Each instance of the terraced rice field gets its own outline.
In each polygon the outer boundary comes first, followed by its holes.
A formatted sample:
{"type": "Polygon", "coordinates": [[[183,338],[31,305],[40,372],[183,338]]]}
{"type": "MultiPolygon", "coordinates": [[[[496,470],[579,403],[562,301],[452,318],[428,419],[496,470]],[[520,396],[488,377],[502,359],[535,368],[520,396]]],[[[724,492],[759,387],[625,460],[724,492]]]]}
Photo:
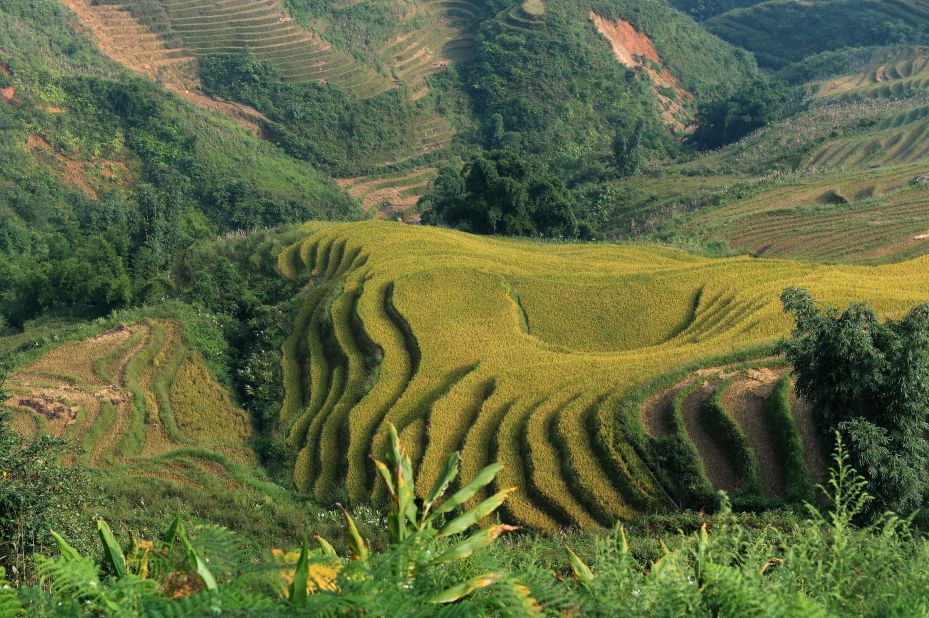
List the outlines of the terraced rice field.
{"type": "Polygon", "coordinates": [[[425,78],[452,63],[471,60],[474,56],[474,34],[482,9],[478,0],[424,0],[409,3],[405,21],[410,24],[416,24],[415,28],[405,30],[389,40],[379,49],[397,82],[406,84],[410,91],[410,96],[414,101],[429,93],[425,78]]]}
{"type": "Polygon", "coordinates": [[[118,61],[153,78],[162,78],[174,68],[189,72],[195,59],[187,50],[171,44],[158,34],[151,31],[124,8],[113,4],[97,4],[89,0],[63,0],[63,4],[78,16],[86,27],[91,30],[101,48],[118,61]]]}
{"type": "Polygon", "coordinates": [[[196,57],[237,53],[247,48],[253,50],[257,57],[276,66],[284,80],[295,83],[310,82],[333,83],[360,97],[374,96],[392,87],[389,79],[374,68],[359,61],[349,53],[336,49],[319,35],[302,27],[294,21],[281,0],[159,0],[150,3],[128,2],[124,5],[143,23],[148,24],[160,35],[196,57]]]}
{"type": "MultiPolygon", "coordinates": [[[[832,266],[744,257],[713,260],[666,248],[642,246],[555,245],[477,237],[452,231],[380,222],[311,225],[308,238],[282,252],[279,262],[285,275],[309,270],[315,279],[283,351],[286,395],[279,422],[300,454],[293,475],[298,486],[325,503],[346,497],[355,504],[383,498],[368,456],[383,453],[386,421],[394,422],[413,452],[421,492],[429,490],[449,452],[462,451],[464,480],[495,459],[507,466],[497,485],[520,487],[507,512],[516,523],[549,531],[563,525],[598,526],[674,503],[674,491],[654,468],[648,447],[664,433],[684,432],[696,445],[695,466],[711,460],[712,443],[695,439],[702,419],[686,411],[680,424],[658,418],[644,421],[638,407],[631,413],[626,404],[643,386],[685,366],[717,367],[712,359],[753,349],[759,355],[792,325],[776,300],[785,286],[802,285],[825,303],[839,307],[867,298],[882,315],[899,315],[929,296],[929,258],[880,267],[832,266]]],[[[759,446],[768,425],[754,417],[775,374],[709,375],[706,397],[724,386],[714,418],[740,437],[742,462],[779,461],[780,454],[759,446]]],[[[726,476],[726,452],[705,475],[722,487],[742,488],[744,470],[734,469],[726,476]]],[[[797,484],[762,472],[753,464],[749,480],[772,497],[797,484]]],[[[682,393],[684,409],[696,408],[695,376],[661,401],[672,401],[682,393]]],[[[804,436],[800,410],[796,427],[780,437],[804,436]]],[[[806,466],[784,466],[784,475],[806,466]]],[[[734,370],[765,369],[763,363],[734,370]]],[[[794,447],[794,459],[806,455],[794,447]]]]}
{"type": "Polygon", "coordinates": [[[428,191],[429,183],[438,175],[435,167],[423,167],[404,172],[342,180],[338,183],[349,191],[351,195],[361,201],[364,209],[380,217],[392,219],[401,217],[415,205],[420,197],[428,191]]]}
{"type": "Polygon", "coordinates": [[[733,249],[757,256],[799,258],[827,262],[879,263],[905,259],[926,253],[929,248],[929,186],[915,184],[915,179],[929,170],[929,166],[922,164],[810,177],[766,191],[756,196],[723,207],[694,212],[681,227],[701,237],[725,240],[733,249]]]}
{"type": "Polygon", "coordinates": [[[863,69],[822,82],[816,90],[816,97],[829,101],[865,98],[900,98],[915,92],[924,92],[929,89],[929,48],[918,46],[913,47],[891,48],[878,52],[873,62],[863,69]]]}
{"type": "Polygon", "coordinates": [[[743,489],[753,471],[732,457],[732,446],[725,441],[707,417],[706,406],[714,399],[749,446],[755,463],[761,492],[765,497],[776,498],[785,494],[788,480],[805,477],[806,490],[822,480],[826,466],[822,444],[814,428],[809,406],[792,395],[787,399],[784,411],[773,408],[775,391],[781,388],[793,389],[788,369],[777,358],[753,363],[741,363],[702,369],[688,374],[672,385],[646,395],[639,409],[643,426],[653,439],[664,440],[675,435],[689,444],[700,459],[702,476],[711,487],[737,493],[743,489]],[[786,413],[789,422],[784,425],[788,434],[780,435],[778,413],[786,413]]]}
{"type": "Polygon", "coordinates": [[[248,493],[256,478],[248,470],[257,464],[247,444],[252,429],[247,415],[233,403],[225,389],[212,376],[199,353],[185,344],[179,324],[170,320],[152,319],[119,327],[88,340],[58,346],[9,377],[5,385],[11,397],[4,405],[14,411],[14,425],[29,437],[43,434],[68,438],[82,449],[68,461],[126,480],[143,479],[182,489],[227,491],[232,488],[248,493]]]}
{"type": "Polygon", "coordinates": [[[505,10],[500,21],[501,25],[505,28],[519,32],[530,32],[540,27],[543,23],[547,15],[547,10],[543,2],[539,0],[525,0],[527,1],[515,3],[510,9],[505,10]]]}
{"type": "Polygon", "coordinates": [[[926,160],[929,156],[929,107],[921,106],[909,111],[881,121],[864,134],[829,140],[816,149],[807,159],[806,165],[822,169],[835,169],[872,168],[878,166],[908,164],[926,160]]]}

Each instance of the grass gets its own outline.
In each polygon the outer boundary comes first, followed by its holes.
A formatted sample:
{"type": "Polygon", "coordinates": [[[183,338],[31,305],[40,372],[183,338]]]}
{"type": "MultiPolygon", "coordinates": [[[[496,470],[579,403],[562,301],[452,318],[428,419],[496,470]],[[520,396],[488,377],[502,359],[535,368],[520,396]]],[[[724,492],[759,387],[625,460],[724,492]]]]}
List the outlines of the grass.
{"type": "Polygon", "coordinates": [[[789,374],[781,377],[775,385],[772,395],[765,401],[765,413],[770,427],[775,435],[776,445],[784,460],[784,472],[785,496],[791,500],[809,499],[813,492],[810,474],[805,462],[804,447],[791,408],[792,383],[789,374]]]}
{"type": "MultiPolygon", "coordinates": [[[[611,411],[641,386],[675,370],[727,355],[758,354],[791,328],[777,298],[786,285],[803,285],[827,305],[840,307],[857,300],[870,300],[883,315],[898,315],[929,295],[926,258],[877,267],[842,266],[743,258],[711,259],[664,247],[548,244],[477,237],[447,230],[369,222],[353,224],[319,224],[301,246],[285,252],[290,264],[304,259],[334,299],[319,321],[300,322],[296,344],[308,345],[308,330],[325,343],[325,359],[345,358],[325,372],[338,386],[327,389],[325,406],[304,411],[311,429],[297,446],[304,450],[297,476],[316,482],[315,470],[326,471],[313,495],[327,500],[344,493],[355,504],[381,499],[366,457],[383,453],[379,430],[388,420],[416,441],[420,493],[428,491],[449,451],[462,450],[464,481],[497,456],[513,464],[506,477],[522,489],[508,512],[521,524],[550,529],[554,522],[594,527],[661,506],[684,491],[662,482],[654,463],[670,452],[678,452],[678,467],[694,457],[679,423],[674,437],[646,439],[642,428],[611,428],[612,417],[627,425],[641,420],[611,411]],[[379,352],[375,366],[364,360],[360,340],[370,341],[379,352]],[[559,330],[576,334],[574,346],[545,334],[559,330]],[[617,337],[616,330],[638,333],[637,338],[617,337]],[[663,295],[649,296],[650,290],[669,290],[663,295]]],[[[288,350],[288,362],[298,364],[296,352],[288,350]]],[[[309,372],[305,361],[294,373],[309,372]]],[[[685,389],[677,405],[692,394],[685,389]]]]}

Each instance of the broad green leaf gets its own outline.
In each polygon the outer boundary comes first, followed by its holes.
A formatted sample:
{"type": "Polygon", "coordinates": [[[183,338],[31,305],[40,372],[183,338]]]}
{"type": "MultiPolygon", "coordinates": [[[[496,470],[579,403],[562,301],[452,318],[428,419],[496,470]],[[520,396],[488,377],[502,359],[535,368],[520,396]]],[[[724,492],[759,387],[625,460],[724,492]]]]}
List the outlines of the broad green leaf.
{"type": "Polygon", "coordinates": [[[83,557],[71,546],[60,535],[51,529],[50,532],[56,543],[63,558],[67,561],[74,560],[78,560],[83,557]]]}
{"type": "Polygon", "coordinates": [[[170,554],[179,533],[182,529],[180,517],[178,514],[172,521],[168,528],[162,536],[161,540],[170,554]]]}
{"type": "Polygon", "coordinates": [[[98,524],[98,533],[103,545],[103,552],[104,560],[113,570],[117,578],[123,578],[126,574],[126,565],[122,550],[112,533],[111,529],[105,521],[99,519],[98,524]]]}
{"type": "Polygon", "coordinates": [[[568,555],[571,566],[575,576],[578,581],[585,585],[593,581],[595,576],[592,571],[584,561],[569,547],[565,545],[565,549],[568,555]]]}
{"type": "Polygon", "coordinates": [[[392,423],[388,422],[388,428],[390,451],[388,454],[388,463],[391,468],[395,468],[400,464],[403,454],[403,450],[401,445],[396,427],[392,423]]]}
{"type": "Polygon", "coordinates": [[[342,511],[346,524],[346,540],[348,544],[354,560],[367,560],[369,553],[365,543],[357,528],[354,520],[345,508],[340,503],[336,506],[342,511]]]}
{"type": "Polygon", "coordinates": [[[334,557],[338,557],[337,553],[331,544],[324,538],[320,535],[316,534],[314,538],[316,542],[323,552],[327,555],[334,557]]]}
{"type": "Polygon", "coordinates": [[[435,563],[447,562],[465,559],[471,556],[479,549],[488,546],[496,540],[502,533],[517,530],[519,527],[501,524],[479,530],[464,540],[448,550],[435,559],[435,563]]]}
{"type": "Polygon", "coordinates": [[[400,524],[405,529],[404,538],[406,535],[406,522],[408,521],[411,527],[415,527],[417,523],[417,509],[415,501],[414,479],[413,479],[411,459],[402,451],[400,464],[397,469],[397,482],[398,500],[397,504],[400,517],[400,524]]]}
{"type": "Polygon", "coordinates": [[[495,477],[503,467],[503,464],[495,463],[486,467],[479,472],[472,481],[459,490],[434,510],[430,519],[442,514],[449,512],[468,501],[472,497],[483,487],[492,482],[495,477]]]}
{"type": "Polygon", "coordinates": [[[188,554],[188,558],[195,571],[202,581],[207,590],[216,590],[218,586],[213,574],[211,573],[202,557],[197,552],[190,542],[186,535],[183,531],[179,531],[178,536],[185,548],[188,554]]]}
{"type": "Polygon", "coordinates": [[[289,593],[289,600],[293,603],[302,605],[306,603],[307,595],[307,584],[309,575],[308,560],[308,543],[306,537],[304,537],[301,553],[295,568],[294,576],[291,582],[289,593]]]}
{"type": "Polygon", "coordinates": [[[495,494],[468,511],[449,521],[437,534],[437,538],[448,536],[462,532],[472,526],[485,517],[489,515],[503,504],[509,494],[516,490],[514,488],[510,488],[495,494]]]}
{"type": "Polygon", "coordinates": [[[456,602],[461,599],[479,589],[488,587],[504,579],[504,575],[500,573],[488,573],[473,578],[463,583],[449,588],[444,591],[433,596],[428,599],[429,602],[435,604],[444,604],[456,602]]]}
{"type": "Polygon", "coordinates": [[[392,498],[396,498],[396,491],[391,476],[389,467],[381,461],[375,459],[374,462],[376,469],[385,482],[387,486],[388,491],[392,498]]]}
{"type": "Polygon", "coordinates": [[[460,461],[460,453],[454,452],[449,457],[442,472],[427,496],[423,504],[423,508],[422,519],[425,520],[434,502],[443,495],[451,483],[457,475],[460,461]]]}

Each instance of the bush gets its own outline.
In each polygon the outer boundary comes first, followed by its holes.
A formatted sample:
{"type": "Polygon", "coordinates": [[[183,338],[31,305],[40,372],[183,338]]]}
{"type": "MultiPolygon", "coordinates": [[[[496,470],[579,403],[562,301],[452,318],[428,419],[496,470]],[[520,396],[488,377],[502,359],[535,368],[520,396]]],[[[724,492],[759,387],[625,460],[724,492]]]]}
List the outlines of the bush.
{"type": "Polygon", "coordinates": [[[698,111],[698,128],[691,139],[702,148],[708,149],[717,148],[736,141],[749,133],[800,111],[802,96],[801,91],[782,82],[758,79],[741,86],[731,92],[701,105],[698,111]]]}
{"type": "MultiPolygon", "coordinates": [[[[10,413],[0,407],[0,572],[6,569],[16,584],[34,581],[33,553],[45,550],[49,544],[49,531],[53,525],[71,527],[79,515],[85,497],[81,493],[88,489],[80,469],[63,467],[56,464],[63,451],[64,443],[47,437],[41,437],[33,443],[27,443],[12,429],[10,413]]],[[[0,406],[6,398],[0,390],[0,406]]],[[[0,388],[3,383],[3,375],[0,375],[0,388]]]]}
{"type": "Polygon", "coordinates": [[[794,367],[797,391],[811,403],[819,431],[828,439],[838,432],[848,445],[850,461],[869,480],[869,490],[876,497],[875,507],[908,512],[920,507],[925,501],[928,480],[929,450],[927,415],[929,411],[929,303],[919,305],[901,320],[881,322],[868,304],[854,304],[840,314],[835,309],[819,310],[808,292],[799,288],[788,288],[781,296],[784,308],[795,315],[796,326],[792,337],[782,342],[780,348],[794,367]]]}
{"type": "Polygon", "coordinates": [[[792,411],[790,399],[792,384],[790,375],[779,378],[771,395],[765,402],[765,415],[775,437],[778,450],[784,458],[784,478],[785,486],[784,497],[789,501],[798,501],[811,498],[812,492],[812,484],[804,453],[804,447],[792,411]]]}
{"type": "Polygon", "coordinates": [[[751,444],[737,423],[724,408],[723,399],[732,379],[720,385],[703,403],[700,412],[700,420],[721,444],[724,453],[740,477],[739,493],[747,495],[761,495],[760,467],[751,444]]]}

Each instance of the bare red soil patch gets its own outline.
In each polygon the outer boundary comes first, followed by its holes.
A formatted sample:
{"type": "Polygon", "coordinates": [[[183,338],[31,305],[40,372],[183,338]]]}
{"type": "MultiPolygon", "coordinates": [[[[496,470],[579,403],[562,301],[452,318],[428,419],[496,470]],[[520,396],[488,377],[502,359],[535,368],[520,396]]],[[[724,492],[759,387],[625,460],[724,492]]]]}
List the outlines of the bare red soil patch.
{"type": "Polygon", "coordinates": [[[98,193],[101,178],[119,185],[127,184],[131,179],[130,171],[123,162],[104,160],[80,161],[69,158],[55,148],[43,137],[39,135],[28,135],[26,142],[27,148],[32,151],[45,151],[46,162],[54,165],[59,171],[62,181],[70,187],[78,189],[91,198],[96,198],[98,193]],[[98,182],[92,182],[90,178],[96,178],[98,182]]]}
{"type": "Polygon", "coordinates": [[[51,150],[53,149],[51,145],[44,137],[37,135],[30,134],[27,137],[26,145],[30,150],[45,149],[51,150]]]}
{"type": "Polygon", "coordinates": [[[0,63],[0,74],[2,74],[7,77],[10,77],[11,73],[9,67],[3,63],[0,63]]]}
{"type": "Polygon", "coordinates": [[[660,55],[648,37],[628,22],[621,19],[611,21],[591,12],[590,17],[600,33],[608,40],[618,61],[626,67],[640,72],[650,79],[655,94],[663,108],[663,116],[666,124],[680,130],[687,129],[689,123],[681,102],[693,98],[693,95],[683,89],[677,80],[664,65],[660,55]],[[677,101],[660,92],[661,88],[670,88],[676,93],[677,101]]]}

